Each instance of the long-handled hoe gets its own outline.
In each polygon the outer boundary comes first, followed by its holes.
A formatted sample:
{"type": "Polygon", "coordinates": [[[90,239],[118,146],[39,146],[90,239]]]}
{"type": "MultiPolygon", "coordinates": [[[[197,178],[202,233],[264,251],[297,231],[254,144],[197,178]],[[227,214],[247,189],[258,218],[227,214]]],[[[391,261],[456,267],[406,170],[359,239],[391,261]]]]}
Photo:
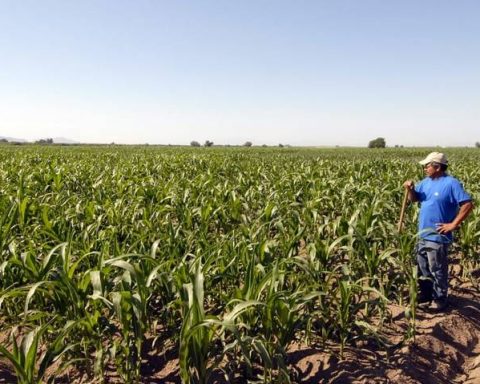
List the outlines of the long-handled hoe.
{"type": "MultiPolygon", "coordinates": [[[[409,285],[409,306],[406,311],[405,314],[409,321],[409,325],[405,336],[407,340],[409,339],[415,342],[415,329],[416,317],[417,295],[417,270],[414,266],[412,270],[408,275],[409,285]]],[[[404,193],[398,226],[398,232],[401,233],[407,204],[408,200],[408,190],[409,189],[405,188],[404,193]]]]}
{"type": "Polygon", "coordinates": [[[405,212],[406,207],[408,199],[408,189],[405,188],[404,193],[401,210],[400,212],[400,216],[398,224],[398,232],[400,233],[402,230],[405,212]]]}

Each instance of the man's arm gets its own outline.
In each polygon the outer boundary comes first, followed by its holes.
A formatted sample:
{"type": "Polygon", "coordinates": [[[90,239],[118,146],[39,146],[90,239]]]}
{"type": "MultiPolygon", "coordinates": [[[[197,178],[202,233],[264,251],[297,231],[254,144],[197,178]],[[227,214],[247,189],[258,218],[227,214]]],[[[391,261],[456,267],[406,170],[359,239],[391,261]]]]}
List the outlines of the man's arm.
{"type": "Polygon", "coordinates": [[[460,203],[460,207],[459,211],[454,220],[450,223],[439,223],[437,226],[437,231],[441,234],[445,234],[454,230],[458,228],[462,222],[466,219],[473,209],[473,205],[472,201],[467,201],[460,203]]]}
{"type": "Polygon", "coordinates": [[[412,180],[408,180],[403,183],[404,188],[408,191],[408,198],[410,202],[415,202],[419,201],[417,194],[415,191],[415,185],[413,181],[412,180]]]}

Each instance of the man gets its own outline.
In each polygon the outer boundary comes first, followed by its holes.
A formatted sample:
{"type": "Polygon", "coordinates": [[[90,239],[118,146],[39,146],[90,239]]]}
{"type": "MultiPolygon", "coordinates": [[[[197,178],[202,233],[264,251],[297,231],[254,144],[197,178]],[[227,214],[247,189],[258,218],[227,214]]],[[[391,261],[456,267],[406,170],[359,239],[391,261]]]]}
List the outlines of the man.
{"type": "Polygon", "coordinates": [[[443,153],[433,152],[420,162],[423,167],[427,177],[415,186],[412,180],[405,181],[404,186],[407,190],[410,202],[420,202],[420,210],[418,227],[419,231],[419,239],[416,249],[416,258],[419,270],[419,293],[418,304],[423,308],[429,308],[435,311],[441,311],[447,306],[448,276],[448,263],[447,259],[448,247],[453,239],[452,232],[459,227],[473,209],[473,204],[470,196],[463,188],[461,183],[455,178],[447,174],[448,160],[443,153]]]}

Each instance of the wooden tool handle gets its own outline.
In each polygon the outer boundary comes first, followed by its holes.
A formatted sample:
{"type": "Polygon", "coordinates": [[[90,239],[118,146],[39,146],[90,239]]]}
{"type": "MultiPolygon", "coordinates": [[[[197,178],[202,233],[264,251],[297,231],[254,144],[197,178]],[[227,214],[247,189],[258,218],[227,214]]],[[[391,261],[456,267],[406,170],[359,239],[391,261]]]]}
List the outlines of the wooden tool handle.
{"type": "Polygon", "coordinates": [[[401,232],[403,224],[404,216],[407,203],[408,199],[408,190],[406,187],[405,189],[402,204],[398,226],[398,232],[401,232]]]}

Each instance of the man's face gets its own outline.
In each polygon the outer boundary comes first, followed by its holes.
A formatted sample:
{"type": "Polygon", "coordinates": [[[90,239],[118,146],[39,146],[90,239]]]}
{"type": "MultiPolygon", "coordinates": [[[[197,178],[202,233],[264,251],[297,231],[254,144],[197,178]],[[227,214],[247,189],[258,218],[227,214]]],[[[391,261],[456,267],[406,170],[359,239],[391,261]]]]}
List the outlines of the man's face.
{"type": "Polygon", "coordinates": [[[429,163],[425,165],[424,166],[424,171],[426,175],[427,176],[433,178],[434,178],[440,174],[441,173],[441,169],[439,165],[434,163],[429,163]]]}

